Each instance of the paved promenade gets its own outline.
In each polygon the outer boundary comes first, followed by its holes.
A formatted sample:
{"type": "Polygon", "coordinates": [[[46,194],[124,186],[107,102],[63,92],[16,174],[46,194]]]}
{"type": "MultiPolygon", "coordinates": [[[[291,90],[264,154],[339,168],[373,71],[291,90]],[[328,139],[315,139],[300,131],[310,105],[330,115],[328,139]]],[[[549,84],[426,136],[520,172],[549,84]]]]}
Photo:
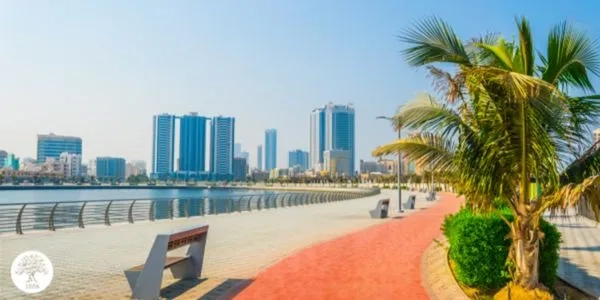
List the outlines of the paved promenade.
{"type": "Polygon", "coordinates": [[[234,298],[239,300],[266,299],[418,299],[430,299],[424,287],[421,274],[423,253],[436,237],[441,235],[440,225],[445,215],[459,210],[460,199],[446,194],[441,202],[433,207],[416,212],[413,216],[397,219],[307,248],[283,260],[262,273],[245,289],[234,298]]]}
{"type": "MultiPolygon", "coordinates": [[[[0,235],[0,299],[19,299],[27,296],[14,287],[10,278],[9,268],[14,258],[23,251],[36,249],[47,255],[54,265],[54,279],[49,288],[37,297],[46,299],[71,298],[124,299],[131,295],[122,271],[143,262],[156,234],[174,229],[207,222],[210,228],[206,252],[203,280],[186,284],[184,291],[181,285],[166,288],[164,297],[197,299],[203,295],[216,295],[242,280],[254,277],[261,271],[293,253],[313,244],[322,242],[386,221],[369,219],[368,212],[380,198],[392,198],[392,210],[396,210],[395,191],[383,191],[381,195],[360,199],[332,203],[210,216],[131,224],[116,224],[110,227],[100,226],[83,229],[65,229],[54,232],[27,232],[23,237],[12,234],[0,235]]],[[[433,204],[424,200],[425,194],[418,194],[417,207],[433,204]]],[[[166,271],[163,289],[175,282],[166,271]]]]}
{"type": "Polygon", "coordinates": [[[581,216],[576,217],[575,210],[570,210],[567,216],[557,216],[552,218],[546,217],[546,219],[555,224],[562,234],[563,243],[561,244],[559,268],[558,272],[560,277],[571,284],[600,299],[600,226],[596,222],[581,216]]]}

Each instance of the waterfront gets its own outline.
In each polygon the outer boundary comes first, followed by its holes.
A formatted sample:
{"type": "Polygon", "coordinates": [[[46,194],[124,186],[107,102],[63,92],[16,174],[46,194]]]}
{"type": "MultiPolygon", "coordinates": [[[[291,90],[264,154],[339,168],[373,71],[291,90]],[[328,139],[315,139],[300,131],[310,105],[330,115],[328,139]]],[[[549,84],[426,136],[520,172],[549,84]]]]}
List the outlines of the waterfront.
{"type": "Polygon", "coordinates": [[[96,189],[82,188],[80,189],[49,189],[37,190],[33,189],[11,190],[0,190],[0,204],[52,202],[75,201],[107,200],[126,199],[141,199],[150,200],[154,199],[183,198],[207,198],[236,196],[247,195],[255,195],[267,193],[264,190],[236,189],[179,188],[166,189],[164,188],[151,189],[147,188],[141,189],[96,189]]]}

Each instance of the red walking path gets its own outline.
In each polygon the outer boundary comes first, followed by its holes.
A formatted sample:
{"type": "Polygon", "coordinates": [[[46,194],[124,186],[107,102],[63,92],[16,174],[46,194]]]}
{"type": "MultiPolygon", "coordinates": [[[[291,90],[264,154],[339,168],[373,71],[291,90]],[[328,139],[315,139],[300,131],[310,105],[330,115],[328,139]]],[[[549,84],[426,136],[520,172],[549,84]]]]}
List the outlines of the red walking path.
{"type": "Polygon", "coordinates": [[[416,212],[402,219],[396,219],[329,241],[309,247],[275,264],[258,275],[253,282],[235,296],[234,299],[312,299],[429,299],[422,282],[421,269],[422,254],[431,242],[441,234],[440,226],[445,215],[457,211],[460,206],[460,200],[449,193],[440,193],[442,200],[430,208],[416,212]]]}

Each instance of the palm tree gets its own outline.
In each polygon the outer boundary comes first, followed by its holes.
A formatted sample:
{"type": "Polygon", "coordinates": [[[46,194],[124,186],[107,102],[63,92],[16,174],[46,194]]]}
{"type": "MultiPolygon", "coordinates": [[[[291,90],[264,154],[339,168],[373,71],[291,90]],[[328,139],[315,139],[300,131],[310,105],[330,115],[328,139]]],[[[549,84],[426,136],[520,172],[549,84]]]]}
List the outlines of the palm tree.
{"type": "Polygon", "coordinates": [[[548,210],[554,211],[576,205],[584,200],[592,204],[598,220],[600,209],[599,177],[600,157],[599,151],[591,151],[581,154],[588,140],[590,122],[600,115],[600,96],[587,94],[595,92],[588,74],[600,74],[600,60],[595,42],[565,22],[557,25],[549,31],[547,49],[543,52],[535,52],[529,23],[525,18],[517,19],[518,39],[514,42],[491,34],[465,42],[459,38],[448,24],[437,18],[428,18],[418,23],[400,38],[410,45],[404,52],[409,65],[427,68],[443,101],[437,101],[432,95],[421,95],[414,101],[402,108],[395,117],[396,125],[419,131],[415,136],[398,140],[375,150],[373,155],[385,155],[402,151],[408,159],[431,165],[435,170],[451,174],[457,193],[464,195],[468,206],[483,211],[493,208],[492,200],[497,197],[505,200],[515,216],[514,221],[505,220],[511,228],[511,246],[509,259],[515,264],[513,283],[527,289],[544,288],[539,282],[538,265],[539,243],[542,236],[539,226],[543,213],[548,210]],[[542,195],[530,199],[529,185],[532,177],[544,187],[542,195]],[[577,90],[587,96],[575,97],[567,95],[571,90],[577,90]],[[453,70],[442,69],[441,64],[452,66],[453,70]]]}

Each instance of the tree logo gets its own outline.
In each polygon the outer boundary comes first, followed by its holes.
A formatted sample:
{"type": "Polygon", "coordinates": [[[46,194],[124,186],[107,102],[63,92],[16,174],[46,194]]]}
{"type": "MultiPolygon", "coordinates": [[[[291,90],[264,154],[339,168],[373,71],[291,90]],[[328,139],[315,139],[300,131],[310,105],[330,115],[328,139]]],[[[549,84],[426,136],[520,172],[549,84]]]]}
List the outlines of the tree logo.
{"type": "Polygon", "coordinates": [[[16,287],[22,291],[29,294],[39,293],[46,289],[50,284],[53,278],[53,267],[50,261],[43,253],[36,251],[25,251],[16,257],[11,266],[11,278],[16,287]]]}

